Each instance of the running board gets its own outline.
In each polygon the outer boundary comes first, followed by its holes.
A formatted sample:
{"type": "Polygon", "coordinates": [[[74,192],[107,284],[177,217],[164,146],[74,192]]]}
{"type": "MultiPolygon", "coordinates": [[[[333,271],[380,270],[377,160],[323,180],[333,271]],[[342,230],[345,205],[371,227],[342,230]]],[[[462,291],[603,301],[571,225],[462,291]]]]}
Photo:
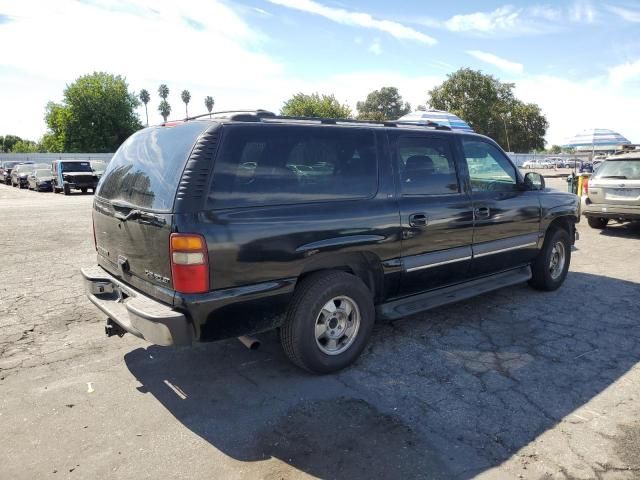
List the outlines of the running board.
{"type": "Polygon", "coordinates": [[[468,299],[494,290],[528,281],[532,276],[530,267],[527,266],[511,270],[463,283],[403,298],[379,305],[376,309],[377,317],[383,320],[393,320],[418,313],[444,305],[468,299]]]}

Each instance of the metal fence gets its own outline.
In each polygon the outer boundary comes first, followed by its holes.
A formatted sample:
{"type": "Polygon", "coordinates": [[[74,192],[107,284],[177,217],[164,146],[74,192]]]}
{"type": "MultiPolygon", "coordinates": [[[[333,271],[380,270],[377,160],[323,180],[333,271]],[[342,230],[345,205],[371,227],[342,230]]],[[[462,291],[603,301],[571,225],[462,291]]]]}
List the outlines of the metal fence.
{"type": "Polygon", "coordinates": [[[55,160],[83,160],[87,161],[94,160],[101,160],[107,163],[112,159],[114,153],[0,153],[0,162],[5,161],[29,161],[45,163],[49,163],[55,160]]]}
{"type": "Polygon", "coordinates": [[[525,161],[536,160],[541,160],[552,157],[554,158],[571,159],[576,159],[584,161],[590,161],[592,156],[592,152],[581,152],[573,154],[560,154],[538,153],[507,153],[511,159],[517,166],[521,166],[525,161]]]}

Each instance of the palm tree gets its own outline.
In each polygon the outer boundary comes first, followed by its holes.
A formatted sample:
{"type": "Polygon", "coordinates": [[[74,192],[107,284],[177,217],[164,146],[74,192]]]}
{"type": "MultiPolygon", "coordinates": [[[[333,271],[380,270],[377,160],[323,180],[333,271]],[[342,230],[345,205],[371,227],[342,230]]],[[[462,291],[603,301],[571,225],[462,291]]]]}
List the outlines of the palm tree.
{"type": "Polygon", "coordinates": [[[149,92],[145,89],[142,89],[139,94],[139,98],[143,103],[145,107],[146,123],[148,128],[149,125],[148,118],[148,116],[147,105],[150,100],[150,96],[149,92]]]}
{"type": "Polygon", "coordinates": [[[214,105],[214,101],[213,97],[209,96],[206,96],[205,99],[205,105],[210,115],[210,119],[211,117],[211,113],[214,105]]]}
{"type": "Polygon", "coordinates": [[[165,100],[163,99],[160,103],[158,107],[158,111],[159,111],[163,118],[165,123],[167,122],[167,119],[171,112],[171,107],[169,103],[165,100]]]}
{"type": "Polygon", "coordinates": [[[158,93],[160,97],[164,100],[166,100],[169,94],[169,89],[166,84],[161,84],[158,89],[158,93]]]}
{"type": "Polygon", "coordinates": [[[188,90],[183,90],[181,94],[182,101],[185,103],[185,108],[186,118],[188,118],[188,104],[191,98],[190,93],[188,90]]]}

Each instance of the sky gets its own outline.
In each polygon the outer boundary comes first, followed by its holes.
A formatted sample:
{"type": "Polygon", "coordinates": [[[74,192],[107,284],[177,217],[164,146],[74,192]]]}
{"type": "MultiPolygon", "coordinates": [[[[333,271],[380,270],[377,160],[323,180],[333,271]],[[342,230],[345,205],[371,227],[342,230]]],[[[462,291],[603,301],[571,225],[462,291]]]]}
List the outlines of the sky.
{"type": "MultiPolygon", "coordinates": [[[[214,96],[216,110],[263,108],[278,112],[284,101],[296,93],[331,93],[352,108],[371,91],[386,86],[396,86],[405,100],[415,106],[426,103],[428,91],[460,67],[470,67],[516,84],[515,94],[522,100],[539,104],[550,123],[546,138],[549,145],[559,144],[584,128],[608,128],[618,131],[633,142],[640,143],[640,1],[625,0],[594,2],[583,0],[537,2],[400,0],[396,1],[270,0],[0,0],[0,134],[15,134],[35,141],[45,133],[44,110],[48,101],[61,101],[65,86],[84,74],[100,70],[125,76],[131,91],[150,90],[149,123],[159,123],[157,87],[164,82],[170,87],[171,118],[185,117],[180,93],[184,88],[191,92],[190,114],[205,113],[204,96],[214,96]]],[[[144,123],[144,107],[137,110],[144,123]]]]}

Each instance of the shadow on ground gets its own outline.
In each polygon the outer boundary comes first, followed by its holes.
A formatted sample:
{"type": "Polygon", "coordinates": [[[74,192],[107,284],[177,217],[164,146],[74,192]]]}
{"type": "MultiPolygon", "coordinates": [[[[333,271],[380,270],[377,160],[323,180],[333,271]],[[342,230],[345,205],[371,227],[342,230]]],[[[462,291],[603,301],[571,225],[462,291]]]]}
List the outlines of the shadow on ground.
{"type": "Polygon", "coordinates": [[[311,376],[290,365],[280,350],[275,333],[262,336],[263,349],[253,353],[234,340],[182,350],[152,346],[133,351],[125,356],[127,366],[141,384],[140,391],[154,395],[180,422],[225,454],[240,461],[252,462],[274,457],[299,470],[321,478],[352,479],[387,478],[469,478],[499,464],[601,392],[640,360],[640,321],[637,315],[639,284],[594,275],[572,273],[558,292],[540,293],[522,285],[376,328],[370,347],[354,367],[334,376],[311,376]],[[610,310],[611,294],[618,298],[615,311],[610,310]]]}
{"type": "Polygon", "coordinates": [[[640,238],[640,222],[617,223],[610,221],[606,228],[599,232],[603,235],[615,237],[640,238]]]}

